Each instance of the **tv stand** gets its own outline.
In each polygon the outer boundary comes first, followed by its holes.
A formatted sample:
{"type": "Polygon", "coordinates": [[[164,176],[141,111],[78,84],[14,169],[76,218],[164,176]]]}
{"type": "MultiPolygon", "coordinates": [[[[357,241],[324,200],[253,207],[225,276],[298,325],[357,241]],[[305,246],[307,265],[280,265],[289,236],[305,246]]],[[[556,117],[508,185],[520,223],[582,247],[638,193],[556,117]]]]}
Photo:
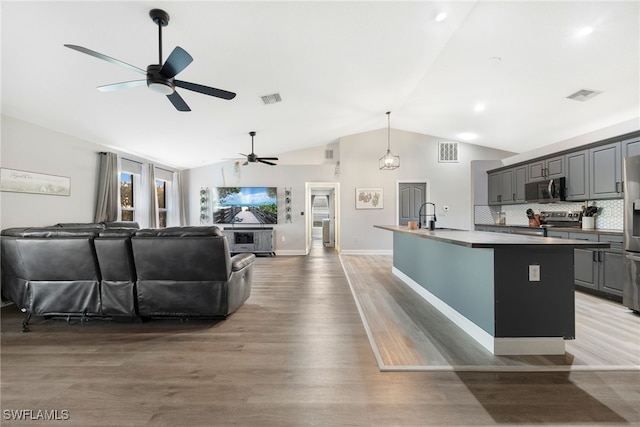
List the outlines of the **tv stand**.
{"type": "Polygon", "coordinates": [[[232,254],[239,253],[247,253],[275,255],[274,248],[274,231],[272,227],[259,228],[257,227],[229,227],[221,230],[223,235],[227,237],[230,251],[232,254]]]}

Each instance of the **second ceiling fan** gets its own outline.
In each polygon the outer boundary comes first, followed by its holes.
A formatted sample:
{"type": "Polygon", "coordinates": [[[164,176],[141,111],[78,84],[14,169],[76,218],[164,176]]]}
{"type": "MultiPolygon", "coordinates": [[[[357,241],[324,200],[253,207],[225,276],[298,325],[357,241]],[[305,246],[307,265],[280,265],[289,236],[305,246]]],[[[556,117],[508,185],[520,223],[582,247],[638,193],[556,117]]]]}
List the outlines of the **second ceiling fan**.
{"type": "Polygon", "coordinates": [[[157,24],[159,32],[159,62],[148,66],[146,71],[142,69],[116,59],[81,46],[66,44],[64,45],[69,48],[126,68],[135,72],[146,75],[146,79],[118,83],[97,87],[101,91],[110,91],[139,86],[146,85],[151,89],[165,95],[178,111],[192,111],[180,95],[174,89],[178,87],[227,100],[233,99],[236,95],[235,93],[220,89],[175,79],[176,75],[186,68],[194,60],[187,52],[179,46],[175,47],[165,62],[162,64],[162,27],[168,25],[169,19],[169,14],[160,9],[152,9],[149,14],[153,22],[157,24]]]}
{"type": "Polygon", "coordinates": [[[254,152],[254,137],[256,134],[255,130],[248,133],[251,137],[251,153],[247,155],[247,154],[240,153],[241,155],[246,157],[246,162],[242,165],[246,165],[250,163],[254,163],[258,162],[263,163],[269,165],[275,166],[276,164],[271,161],[276,161],[280,160],[276,157],[261,157],[257,156],[254,152]]]}

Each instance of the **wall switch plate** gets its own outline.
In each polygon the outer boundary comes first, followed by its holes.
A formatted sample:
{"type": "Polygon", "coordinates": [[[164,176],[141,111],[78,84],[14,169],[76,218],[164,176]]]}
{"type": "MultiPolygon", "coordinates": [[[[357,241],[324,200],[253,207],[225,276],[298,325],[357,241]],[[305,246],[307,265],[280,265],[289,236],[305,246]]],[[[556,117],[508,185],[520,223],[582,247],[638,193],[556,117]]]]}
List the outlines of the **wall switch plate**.
{"type": "Polygon", "coordinates": [[[285,236],[281,236],[281,241],[284,242],[285,242],[285,236]]]}
{"type": "Polygon", "coordinates": [[[529,265],[529,281],[540,281],[540,265],[529,265]]]}

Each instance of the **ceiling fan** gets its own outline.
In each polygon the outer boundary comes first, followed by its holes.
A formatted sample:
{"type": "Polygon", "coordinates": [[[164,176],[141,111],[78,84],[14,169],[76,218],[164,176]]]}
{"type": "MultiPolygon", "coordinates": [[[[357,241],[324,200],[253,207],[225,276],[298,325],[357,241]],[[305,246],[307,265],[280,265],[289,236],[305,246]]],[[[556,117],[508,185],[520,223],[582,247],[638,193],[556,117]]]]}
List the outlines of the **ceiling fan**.
{"type": "Polygon", "coordinates": [[[255,130],[248,133],[251,137],[251,144],[252,146],[251,153],[247,155],[247,154],[240,153],[241,155],[246,157],[247,159],[243,165],[247,165],[250,163],[254,163],[259,162],[274,166],[277,165],[270,161],[275,161],[280,160],[276,157],[258,157],[254,152],[254,137],[256,134],[255,130]]]}
{"type": "Polygon", "coordinates": [[[159,63],[149,65],[146,71],[142,69],[92,50],[76,45],[64,44],[69,48],[126,68],[135,72],[146,75],[146,79],[130,81],[101,86],[97,89],[104,92],[145,85],[145,84],[152,90],[165,95],[178,111],[192,111],[180,95],[174,90],[178,87],[207,95],[229,100],[234,98],[236,94],[228,91],[175,79],[174,77],[189,65],[194,60],[185,50],[178,46],[174,48],[164,64],[162,62],[162,27],[168,25],[169,19],[169,14],[160,9],[153,9],[148,13],[153,22],[157,24],[159,32],[159,63]]]}

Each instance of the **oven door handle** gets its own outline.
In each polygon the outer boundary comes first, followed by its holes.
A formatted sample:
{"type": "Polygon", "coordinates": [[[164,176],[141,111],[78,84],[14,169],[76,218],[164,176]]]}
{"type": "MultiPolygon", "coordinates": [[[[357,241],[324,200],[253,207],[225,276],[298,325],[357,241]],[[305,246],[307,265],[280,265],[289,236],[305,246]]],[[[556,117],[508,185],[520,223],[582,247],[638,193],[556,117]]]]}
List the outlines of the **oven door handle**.
{"type": "Polygon", "coordinates": [[[554,180],[552,178],[550,181],[549,179],[548,189],[548,193],[550,198],[552,199],[556,197],[555,192],[554,184],[554,180]]]}

